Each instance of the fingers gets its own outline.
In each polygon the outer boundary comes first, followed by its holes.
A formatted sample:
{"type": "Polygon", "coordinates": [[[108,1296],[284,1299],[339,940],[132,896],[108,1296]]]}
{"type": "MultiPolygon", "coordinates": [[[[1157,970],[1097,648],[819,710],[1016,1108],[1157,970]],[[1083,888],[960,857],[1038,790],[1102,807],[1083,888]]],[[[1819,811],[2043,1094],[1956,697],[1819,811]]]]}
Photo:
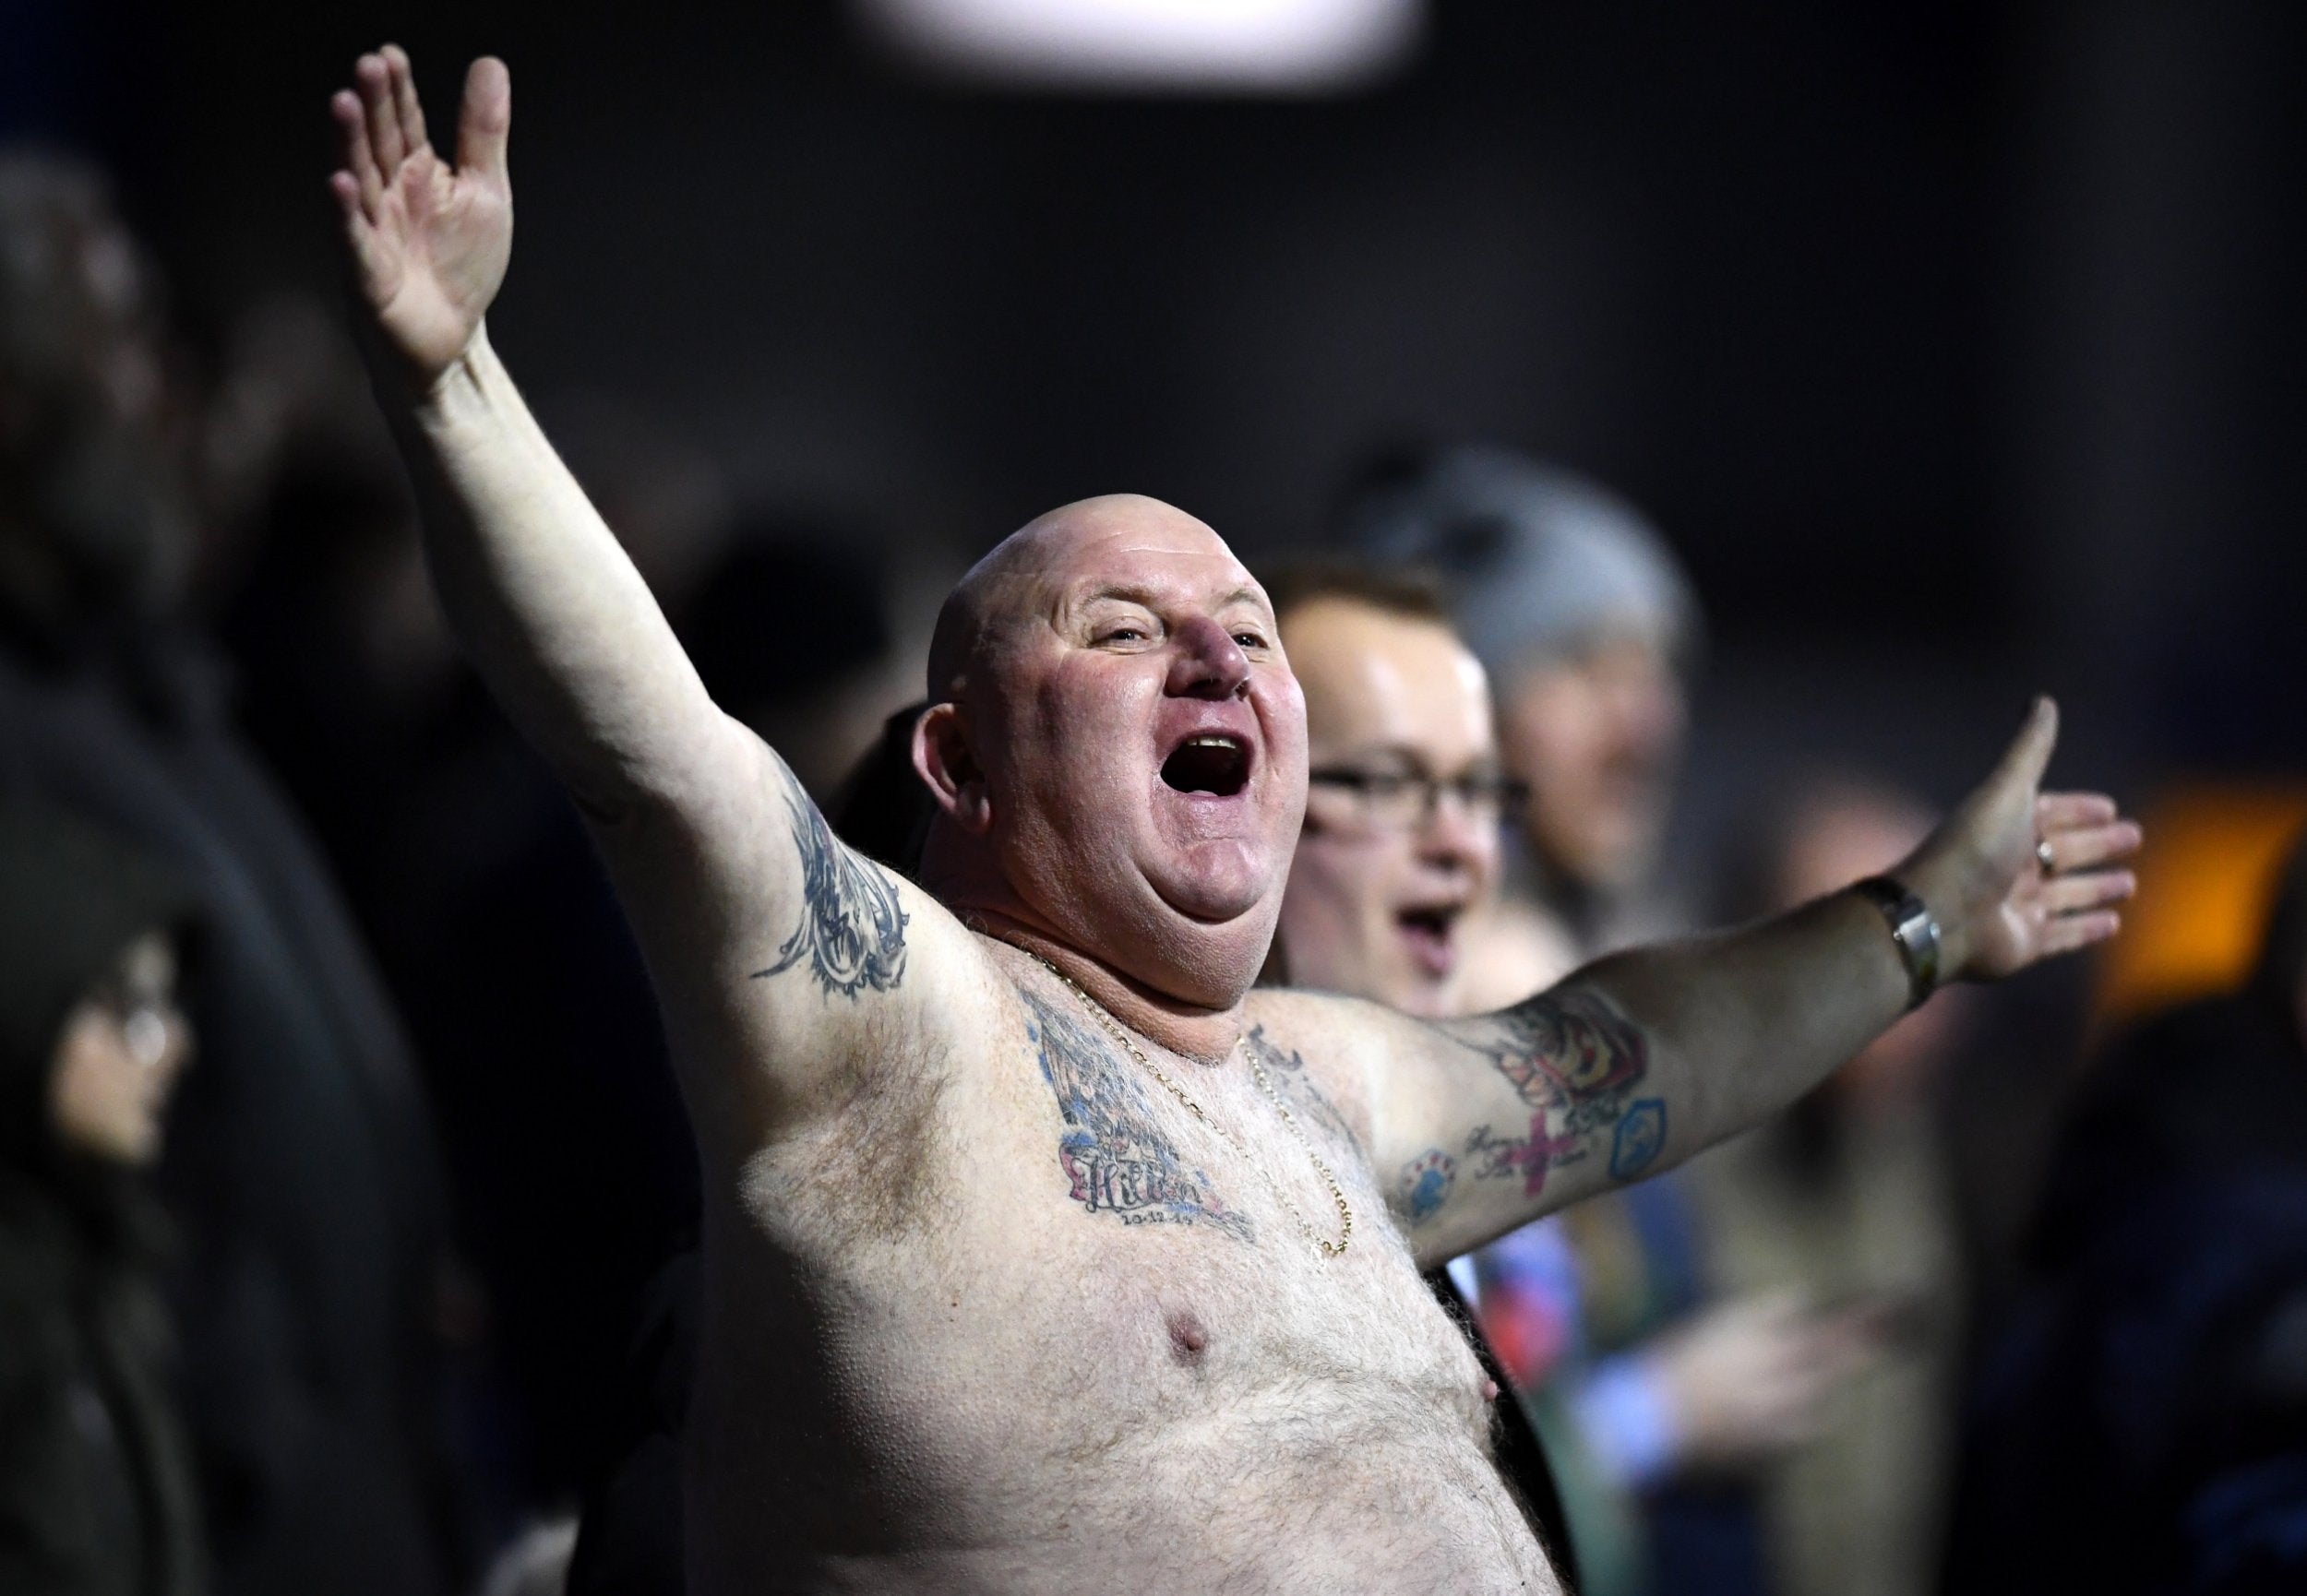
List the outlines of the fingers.
{"type": "Polygon", "coordinates": [[[2101,825],[2118,819],[2119,808],[2113,798],[2098,793],[2073,792],[2045,792],[2037,799],[2036,815],[2038,828],[2044,833],[2078,827],[2101,825]]]}
{"type": "Polygon", "coordinates": [[[479,172],[502,187],[508,184],[508,149],[510,106],[509,73],[504,63],[494,56],[477,58],[469,68],[460,116],[457,161],[460,172],[479,172]]]}
{"type": "Polygon", "coordinates": [[[401,132],[400,114],[394,99],[390,69],[383,55],[371,53],[359,57],[354,69],[355,89],[362,101],[374,159],[384,180],[389,183],[408,152],[401,132]]]}
{"type": "Polygon", "coordinates": [[[2103,910],[2053,918],[2046,922],[2040,933],[2038,952],[2041,957],[2055,956],[2074,951],[2112,938],[2121,929],[2121,916],[2113,911],[2103,910]]]}
{"type": "Polygon", "coordinates": [[[387,43],[379,53],[386,64],[395,115],[402,142],[407,152],[413,153],[427,149],[427,139],[422,108],[415,90],[410,61],[405,52],[396,44],[387,43]]]}
{"type": "Polygon", "coordinates": [[[2050,872],[2060,875],[2090,868],[2129,856],[2138,850],[2144,836],[2138,824],[2129,820],[2117,820],[2108,823],[2060,829],[2044,828],[2040,846],[2049,852],[2050,872]]]}
{"type": "Polygon", "coordinates": [[[363,100],[353,91],[340,89],[332,98],[329,105],[341,139],[346,170],[335,175],[349,182],[349,197],[345,185],[331,182],[341,199],[356,205],[373,221],[381,194],[381,182],[375,159],[363,100]]]}
{"type": "Polygon", "coordinates": [[[2046,912],[2052,916],[2068,916],[2115,905],[2130,899],[2136,891],[2136,878],[2130,871],[2106,871],[2059,878],[2045,885],[2041,900],[2046,912]]]}

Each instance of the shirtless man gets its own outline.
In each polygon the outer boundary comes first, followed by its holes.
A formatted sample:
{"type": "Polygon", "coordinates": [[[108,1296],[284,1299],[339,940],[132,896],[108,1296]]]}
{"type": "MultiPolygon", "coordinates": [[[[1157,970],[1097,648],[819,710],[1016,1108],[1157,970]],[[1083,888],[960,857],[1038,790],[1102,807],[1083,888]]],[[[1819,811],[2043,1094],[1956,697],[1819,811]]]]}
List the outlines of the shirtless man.
{"type": "MultiPolygon", "coordinates": [[[[436,580],[466,648],[587,814],[655,975],[704,1163],[703,1335],[687,1446],[691,1577],[699,1590],[1476,1592],[1554,1590],[1556,1581],[1490,1461],[1484,1380],[1416,1270],[1613,1180],[1660,1169],[1792,1099],[1905,1008],[1911,979],[1877,904],[1847,892],[1728,937],[1617,956],[1500,1015],[1439,1025],[1345,998],[1249,990],[1267,952],[1307,791],[1304,709],[1261,593],[1211,529],[1164,504],[1122,494],[1056,509],[1003,542],[962,580],[939,620],[914,758],[938,805],[917,887],[841,847],[774,754],[710,703],[647,590],[527,413],[482,326],[510,252],[507,69],[484,59],[467,76],[454,170],[429,149],[404,54],[386,49],[334,101],[346,164],[331,180],[381,351],[378,381],[425,499],[436,580]],[[1380,1175],[1485,1126],[1525,1128],[1486,1179],[1462,1176],[1413,1232],[1380,1175]]],[[[2036,795],[2055,732],[2045,703],[1981,791],[1901,871],[1939,917],[1948,972],[1990,978],[2110,935],[2129,877],[2101,866],[2136,840],[2103,797],[2036,795]]]]}

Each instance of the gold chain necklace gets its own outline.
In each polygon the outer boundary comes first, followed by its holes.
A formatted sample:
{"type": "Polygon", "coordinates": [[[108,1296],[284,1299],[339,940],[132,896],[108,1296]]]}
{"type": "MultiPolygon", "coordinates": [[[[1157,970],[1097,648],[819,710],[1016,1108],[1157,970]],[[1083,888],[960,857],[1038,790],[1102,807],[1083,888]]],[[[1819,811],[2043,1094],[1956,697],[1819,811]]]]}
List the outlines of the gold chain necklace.
{"type": "Polygon", "coordinates": [[[1253,1051],[1247,1056],[1252,1077],[1308,1156],[1332,1197],[1340,1217],[1343,1231],[1334,1243],[1318,1233],[1267,1167],[1223,1126],[1213,1120],[1184,1088],[1154,1064],[1111,1013],[1064,971],[1031,947],[1019,947],[1069,988],[1098,1024],[1197,1119],[1257,1172],[1295,1221],[1301,1234],[1326,1258],[1340,1256],[1347,1249],[1354,1230],[1354,1216],[1341,1185],[1280,1096],[1253,1051]]]}

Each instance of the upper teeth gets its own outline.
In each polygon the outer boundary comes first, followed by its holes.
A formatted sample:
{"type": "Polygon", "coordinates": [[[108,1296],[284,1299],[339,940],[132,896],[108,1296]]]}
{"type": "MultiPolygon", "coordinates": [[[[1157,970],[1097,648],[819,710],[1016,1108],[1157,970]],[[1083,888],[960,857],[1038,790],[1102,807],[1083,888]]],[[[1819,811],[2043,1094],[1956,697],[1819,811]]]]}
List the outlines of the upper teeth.
{"type": "Polygon", "coordinates": [[[1200,735],[1189,738],[1186,745],[1190,746],[1206,746],[1234,748],[1239,745],[1235,738],[1225,735],[1200,735]]]}

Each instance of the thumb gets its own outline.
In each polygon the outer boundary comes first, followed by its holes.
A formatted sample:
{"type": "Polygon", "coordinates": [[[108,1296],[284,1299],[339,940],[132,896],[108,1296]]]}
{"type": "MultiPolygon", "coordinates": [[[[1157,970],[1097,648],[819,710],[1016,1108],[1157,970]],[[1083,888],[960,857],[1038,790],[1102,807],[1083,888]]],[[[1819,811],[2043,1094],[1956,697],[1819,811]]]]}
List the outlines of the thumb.
{"type": "Polygon", "coordinates": [[[2015,783],[2031,792],[2038,790],[2058,739],[2059,717],[2056,703],[2047,695],[2038,696],[2024,724],[1997,766],[1990,785],[2001,789],[2015,783]]]}
{"type": "Polygon", "coordinates": [[[468,70],[460,115],[457,161],[459,172],[481,172],[500,186],[508,184],[508,142],[510,114],[509,73],[505,64],[495,56],[477,58],[468,70]]]}

